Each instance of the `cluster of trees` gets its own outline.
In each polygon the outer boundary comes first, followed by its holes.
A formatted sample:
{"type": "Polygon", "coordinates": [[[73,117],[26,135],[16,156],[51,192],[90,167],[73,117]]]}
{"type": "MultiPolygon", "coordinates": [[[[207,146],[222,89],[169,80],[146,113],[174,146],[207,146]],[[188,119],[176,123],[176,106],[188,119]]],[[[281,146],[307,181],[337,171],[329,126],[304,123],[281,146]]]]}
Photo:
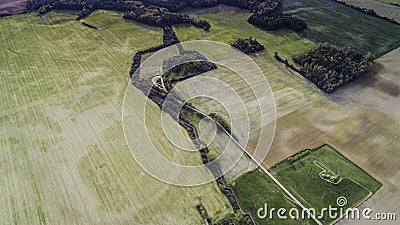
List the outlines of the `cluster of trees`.
{"type": "Polygon", "coordinates": [[[265,49],[263,45],[259,43],[256,39],[252,39],[252,37],[243,39],[239,38],[239,39],[230,45],[233,47],[234,47],[247,54],[261,51],[265,49]]]}
{"type": "Polygon", "coordinates": [[[296,155],[291,156],[287,158],[287,161],[291,164],[292,164],[302,158],[310,153],[311,153],[311,151],[307,149],[307,150],[301,152],[296,154],[296,155]]]}
{"type": "Polygon", "coordinates": [[[124,18],[133,20],[150,25],[162,27],[169,26],[174,24],[189,23],[206,31],[210,29],[210,25],[206,20],[196,19],[184,14],[176,12],[180,9],[188,5],[194,7],[210,7],[219,4],[224,4],[250,10],[254,14],[249,18],[248,22],[267,30],[274,30],[282,28],[289,28],[296,31],[300,31],[306,28],[306,23],[300,19],[292,17],[291,15],[278,13],[278,9],[280,5],[280,0],[135,0],[131,1],[123,0],[31,0],[26,8],[30,11],[37,11],[42,14],[54,9],[62,9],[81,10],[77,19],[82,19],[95,10],[99,9],[110,10],[115,10],[124,12],[124,18]]]}
{"type": "Polygon", "coordinates": [[[191,77],[207,72],[218,68],[217,67],[216,65],[210,62],[202,61],[196,61],[194,62],[188,62],[175,67],[163,74],[163,79],[166,81],[171,81],[172,83],[182,81],[191,77]]]}
{"type": "Polygon", "coordinates": [[[288,14],[267,15],[263,14],[255,13],[249,17],[248,22],[252,24],[262,28],[269,31],[272,31],[283,28],[288,28],[294,31],[301,31],[307,28],[307,25],[305,21],[296,17],[294,17],[288,14]]]}
{"type": "Polygon", "coordinates": [[[162,27],[169,26],[174,24],[189,23],[205,30],[210,30],[210,25],[207,21],[190,17],[189,15],[173,12],[183,7],[186,3],[181,0],[144,0],[136,1],[114,0],[30,0],[27,6],[28,11],[38,11],[39,14],[44,14],[54,9],[59,9],[80,10],[77,20],[81,19],[87,16],[92,12],[99,9],[110,10],[115,10],[124,12],[124,18],[133,20],[150,25],[162,27]]]}
{"type": "Polygon", "coordinates": [[[185,7],[186,6],[186,2],[182,0],[137,0],[143,2],[146,6],[153,5],[166,8],[171,11],[175,12],[185,7]]]}
{"type": "Polygon", "coordinates": [[[138,1],[113,0],[30,0],[27,6],[27,11],[38,11],[39,14],[44,14],[52,10],[57,9],[80,10],[79,14],[78,19],[84,18],[85,17],[95,10],[99,9],[110,10],[115,10],[124,12],[128,11],[133,10],[144,5],[142,2],[138,1]]]}
{"type": "Polygon", "coordinates": [[[207,221],[208,224],[211,224],[211,219],[207,211],[203,205],[201,204],[200,204],[196,206],[197,209],[203,219],[203,220],[207,221]]]}
{"type": "Polygon", "coordinates": [[[188,15],[172,12],[165,8],[157,6],[152,5],[147,7],[143,6],[139,7],[125,13],[124,16],[125,19],[130,19],[142,23],[150,25],[162,27],[167,26],[174,25],[172,24],[190,23],[194,25],[203,29],[207,30],[211,27],[208,22],[203,20],[193,18],[188,15]]]}
{"type": "Polygon", "coordinates": [[[215,113],[213,113],[213,112],[209,114],[209,117],[213,119],[216,123],[224,128],[228,133],[232,135],[231,125],[230,122],[228,122],[223,118],[219,115],[215,113]]]}
{"type": "Polygon", "coordinates": [[[171,45],[176,44],[180,42],[178,38],[172,28],[173,27],[167,26],[166,25],[163,29],[163,43],[169,45],[171,45]]]}
{"type": "MultiPolygon", "coordinates": [[[[269,8],[270,7],[275,8],[278,6],[279,2],[278,0],[183,0],[187,5],[195,8],[200,7],[210,7],[214,6],[218,4],[223,4],[240,8],[247,9],[253,12],[261,11],[261,10],[265,9],[265,7],[269,8]]],[[[275,10],[274,8],[273,11],[275,10]]]]}
{"type": "Polygon", "coordinates": [[[212,70],[217,69],[217,65],[208,61],[205,57],[196,51],[182,51],[181,55],[172,57],[164,60],[163,63],[163,71],[167,71],[163,74],[163,78],[165,82],[170,82],[172,83],[181,81],[189,78],[212,70]],[[173,66],[177,64],[179,66],[173,66]]]}
{"type": "Polygon", "coordinates": [[[331,93],[339,87],[353,80],[366,73],[371,68],[373,57],[371,53],[363,54],[348,48],[343,48],[324,43],[315,48],[314,48],[307,52],[293,57],[293,60],[302,67],[300,71],[302,75],[308,79],[321,89],[328,93],[331,93]]]}
{"type": "Polygon", "coordinates": [[[253,14],[251,16],[248,20],[249,23],[253,24],[262,28],[270,31],[282,28],[287,28],[291,29],[295,31],[300,31],[305,29],[307,25],[303,20],[299,19],[287,14],[281,14],[279,11],[280,4],[280,0],[186,0],[186,4],[193,7],[209,7],[213,6],[217,4],[223,4],[233,6],[250,10],[253,14]]]}

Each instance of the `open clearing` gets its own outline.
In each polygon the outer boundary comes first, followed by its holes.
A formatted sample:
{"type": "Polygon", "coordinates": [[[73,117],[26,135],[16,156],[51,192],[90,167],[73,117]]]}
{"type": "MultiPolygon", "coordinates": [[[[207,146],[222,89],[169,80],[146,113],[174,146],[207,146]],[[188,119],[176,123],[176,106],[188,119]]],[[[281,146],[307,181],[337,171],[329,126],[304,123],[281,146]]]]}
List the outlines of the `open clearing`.
{"type": "Polygon", "coordinates": [[[374,10],[377,14],[385,17],[392,18],[399,22],[400,22],[400,7],[380,2],[381,1],[373,0],[341,0],[349,4],[355,5],[360,7],[374,10]]]}
{"type": "Polygon", "coordinates": [[[303,225],[314,224],[316,223],[311,219],[287,220],[282,220],[275,217],[271,219],[268,217],[264,219],[260,219],[257,215],[258,208],[263,208],[265,204],[268,204],[268,209],[273,208],[271,207],[288,209],[293,208],[298,208],[299,212],[301,212],[301,208],[299,208],[291,201],[289,197],[285,196],[278,186],[267,176],[262,172],[258,170],[254,171],[250,172],[243,175],[236,180],[234,185],[239,201],[245,212],[250,212],[253,218],[257,223],[261,225],[265,224],[272,225],[281,225],[290,223],[295,225],[299,224],[303,225]]]}
{"type": "Polygon", "coordinates": [[[205,19],[211,24],[211,28],[208,32],[206,31],[182,25],[173,27],[180,41],[206,40],[211,40],[221,42],[229,45],[236,41],[239,38],[252,37],[265,46],[266,50],[273,54],[277,51],[281,57],[292,62],[291,57],[312,47],[316,44],[307,39],[301,37],[292,31],[284,29],[273,32],[267,32],[248,23],[247,20],[251,13],[245,10],[237,10],[239,8],[222,5],[205,9],[195,9],[188,11],[188,13],[197,14],[198,17],[205,19]]]}
{"type": "MultiPolygon", "coordinates": [[[[137,50],[161,44],[161,29],[151,29],[122,20],[122,15],[112,12],[98,11],[85,20],[97,26],[98,30],[88,28],[75,19],[75,15],[53,12],[41,17],[31,14],[18,15],[0,19],[0,128],[0,171],[2,180],[0,202],[3,206],[0,215],[0,224],[62,224],[66,222],[88,224],[203,224],[195,206],[201,201],[213,219],[220,218],[233,211],[215,183],[187,188],[164,184],[145,173],[134,160],[126,145],[122,131],[121,112],[123,95],[129,82],[128,76],[133,56],[137,50]]],[[[184,154],[180,151],[175,151],[172,145],[160,138],[166,155],[183,164],[201,163],[198,152],[184,154]]],[[[148,116],[150,123],[160,116],[158,107],[151,103],[148,116]]],[[[143,140],[143,130],[137,131],[133,126],[131,132],[137,132],[137,147],[145,147],[149,144],[143,140]]],[[[150,124],[150,132],[163,132],[159,124],[150,124]]],[[[143,123],[143,118],[133,115],[137,123],[143,123]]],[[[170,119],[171,126],[177,124],[170,119]]],[[[138,90],[137,95],[145,98],[138,90]]]]}
{"type": "MultiPolygon", "coordinates": [[[[304,156],[292,163],[285,160],[275,166],[270,170],[273,176],[277,179],[308,208],[314,208],[318,217],[321,216],[321,212],[322,208],[328,208],[329,206],[338,207],[337,202],[337,198],[344,197],[347,199],[347,204],[343,206],[343,210],[359,205],[367,199],[380,188],[381,184],[345,158],[328,145],[325,145],[317,149],[306,151],[304,156]],[[329,174],[327,176],[339,176],[333,181],[327,179],[323,179],[321,173],[329,174]]],[[[335,221],[326,214],[319,220],[325,224],[329,224],[335,221]]]]}
{"type": "Polygon", "coordinates": [[[303,19],[308,23],[309,28],[301,33],[306,37],[316,42],[329,42],[336,45],[344,47],[350,47],[363,52],[370,51],[378,57],[400,46],[400,27],[392,23],[366,14],[331,0],[282,0],[285,13],[290,13],[303,19]]]}
{"type": "MultiPolygon", "coordinates": [[[[358,81],[350,83],[339,89],[332,96],[315,101],[308,105],[283,117],[279,118],[277,124],[277,130],[272,147],[263,165],[268,168],[294,154],[300,149],[315,148],[327,143],[355,164],[360,167],[382,184],[382,188],[360,207],[369,207],[379,212],[391,212],[400,213],[399,203],[400,189],[400,174],[398,170],[400,163],[397,159],[400,157],[398,149],[400,145],[400,138],[398,134],[400,127],[400,121],[398,105],[400,98],[396,93],[400,86],[398,74],[400,70],[398,63],[400,59],[400,48],[376,60],[380,69],[377,75],[366,75],[358,81]]],[[[354,221],[348,221],[342,220],[338,224],[367,224],[366,220],[354,221]]],[[[252,134],[255,143],[259,139],[259,135],[257,131],[252,134]]],[[[248,147],[249,152],[255,146],[253,142],[248,147]]],[[[392,224],[391,221],[379,221],[383,224],[392,224]]]]}

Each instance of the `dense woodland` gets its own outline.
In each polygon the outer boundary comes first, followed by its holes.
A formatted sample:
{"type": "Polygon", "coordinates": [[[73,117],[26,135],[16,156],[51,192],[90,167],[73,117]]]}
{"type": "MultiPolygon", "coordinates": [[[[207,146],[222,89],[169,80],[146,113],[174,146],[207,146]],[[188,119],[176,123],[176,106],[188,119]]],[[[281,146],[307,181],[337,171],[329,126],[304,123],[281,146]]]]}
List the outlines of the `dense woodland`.
{"type": "Polygon", "coordinates": [[[154,6],[153,5],[148,7],[140,7],[133,10],[129,11],[124,14],[124,18],[133,20],[142,23],[161,27],[173,25],[173,24],[190,23],[197,27],[201,28],[205,30],[209,30],[210,26],[208,22],[204,20],[199,19],[195,19],[189,16],[184,14],[171,12],[167,9],[162,7],[154,6]]]}
{"type": "Polygon", "coordinates": [[[337,47],[330,44],[324,43],[315,48],[314,48],[307,52],[294,57],[293,60],[302,67],[300,71],[302,75],[308,79],[324,91],[328,93],[331,93],[339,87],[359,77],[367,72],[371,68],[373,57],[371,53],[363,54],[348,48],[337,47]]]}
{"type": "Polygon", "coordinates": [[[258,40],[254,39],[250,38],[247,38],[243,39],[239,38],[239,39],[230,45],[233,47],[234,47],[247,54],[261,51],[265,49],[263,45],[256,41],[258,40]]]}
{"type": "Polygon", "coordinates": [[[307,24],[302,20],[298,18],[292,16],[288,14],[280,14],[268,16],[263,16],[265,15],[254,13],[248,20],[248,22],[252,24],[260,27],[266,30],[271,31],[272,31],[283,28],[288,28],[294,31],[301,31],[307,28],[307,24]]]}
{"type": "Polygon", "coordinates": [[[188,15],[173,12],[185,6],[184,2],[176,0],[169,1],[165,0],[147,0],[135,1],[113,0],[30,0],[27,7],[28,11],[38,11],[39,14],[44,14],[55,9],[61,9],[80,10],[77,20],[81,19],[87,16],[92,12],[99,9],[110,10],[114,10],[124,12],[124,18],[150,25],[161,27],[169,26],[174,24],[189,23],[205,30],[210,30],[210,25],[207,21],[193,18],[188,15]]]}
{"type": "Polygon", "coordinates": [[[279,13],[280,0],[137,0],[133,1],[117,0],[30,0],[27,6],[27,11],[36,11],[40,14],[44,14],[55,9],[60,9],[81,10],[77,19],[81,19],[87,16],[92,12],[99,9],[110,10],[114,10],[124,12],[124,18],[150,25],[161,27],[184,23],[189,23],[206,31],[210,29],[210,25],[207,21],[193,18],[188,15],[176,12],[186,6],[197,7],[210,7],[219,4],[224,4],[250,10],[253,13],[248,22],[267,30],[274,30],[282,28],[288,28],[297,31],[302,30],[306,28],[306,23],[299,19],[286,14],[279,13]]]}
{"type": "Polygon", "coordinates": [[[291,29],[295,31],[299,31],[303,30],[307,28],[307,24],[302,20],[291,15],[287,14],[282,14],[279,9],[280,5],[280,0],[186,0],[187,4],[192,7],[210,7],[219,4],[223,4],[237,7],[250,10],[253,14],[251,16],[248,20],[248,22],[254,25],[269,31],[271,31],[283,28],[287,28],[291,29]]]}
{"type": "Polygon", "coordinates": [[[218,68],[217,67],[216,65],[210,62],[204,61],[195,61],[193,62],[188,62],[175,67],[172,69],[163,74],[163,78],[165,82],[169,81],[172,83],[182,81],[191,77],[207,72],[218,68]]]}

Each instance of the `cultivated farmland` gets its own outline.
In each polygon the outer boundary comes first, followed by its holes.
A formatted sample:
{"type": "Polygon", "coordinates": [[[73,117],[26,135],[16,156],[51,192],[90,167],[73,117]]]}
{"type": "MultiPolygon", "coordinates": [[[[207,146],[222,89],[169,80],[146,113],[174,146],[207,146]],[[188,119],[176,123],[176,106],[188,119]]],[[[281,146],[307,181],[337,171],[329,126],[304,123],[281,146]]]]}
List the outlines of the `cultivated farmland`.
{"type": "MultiPolygon", "coordinates": [[[[398,149],[400,142],[398,131],[400,127],[400,120],[398,112],[399,91],[398,65],[399,53],[398,49],[376,60],[378,67],[373,74],[362,77],[359,82],[350,83],[339,89],[331,96],[318,100],[278,119],[275,139],[268,156],[263,164],[267,169],[294,154],[300,149],[315,148],[327,143],[332,146],[339,152],[356,165],[360,167],[381,183],[383,187],[379,190],[366,202],[360,207],[367,207],[384,212],[391,212],[400,213],[398,205],[399,190],[395,187],[399,185],[400,177],[398,170],[399,164],[398,159],[400,155],[398,149]]],[[[341,220],[338,224],[366,224],[366,220],[354,221],[341,220]]],[[[254,132],[254,142],[258,142],[259,134],[254,132]]],[[[253,142],[247,147],[251,151],[253,142]]],[[[261,140],[269,137],[261,138],[261,140]]]]}
{"type": "MultiPolygon", "coordinates": [[[[375,180],[341,155],[328,145],[326,145],[314,150],[306,150],[274,166],[271,170],[272,175],[277,179],[299,199],[308,208],[315,208],[316,214],[320,217],[322,208],[326,208],[330,205],[334,207],[343,207],[343,210],[360,205],[380,188],[380,183],[375,180]],[[345,205],[337,205],[337,199],[344,197],[347,202],[345,205]],[[296,156],[301,154],[303,156],[296,156]]],[[[329,224],[336,220],[325,214],[323,217],[318,219],[325,224],[329,224]]]]}
{"type": "Polygon", "coordinates": [[[395,19],[398,22],[400,22],[400,7],[380,2],[381,1],[373,0],[341,0],[349,4],[354,5],[363,8],[371,9],[375,11],[378,15],[386,17],[395,19]]]}
{"type": "Polygon", "coordinates": [[[335,45],[346,47],[351,47],[359,51],[364,52],[369,51],[373,53],[378,57],[400,46],[400,41],[398,37],[400,36],[400,27],[390,22],[371,16],[330,0],[282,0],[285,13],[290,13],[303,19],[308,23],[309,29],[302,32],[304,36],[316,42],[329,42],[335,45]]]}
{"type": "Polygon", "coordinates": [[[211,40],[221,42],[229,45],[236,41],[239,38],[245,38],[252,37],[265,46],[266,50],[273,54],[277,51],[281,57],[292,62],[291,57],[312,47],[316,44],[307,39],[301,37],[292,31],[284,29],[273,32],[267,32],[248,23],[247,20],[251,13],[245,10],[238,10],[237,8],[223,5],[220,5],[215,7],[204,9],[195,9],[186,12],[196,14],[201,18],[206,19],[211,24],[211,28],[209,32],[191,27],[182,26],[175,26],[174,29],[178,37],[181,41],[200,40],[211,40]]]}
{"type": "MultiPolygon", "coordinates": [[[[160,182],[143,171],[132,157],[125,142],[121,119],[122,100],[129,81],[128,77],[133,55],[137,50],[161,44],[161,30],[142,26],[122,20],[122,15],[113,12],[97,11],[84,21],[96,26],[98,30],[87,27],[75,20],[76,15],[54,12],[39,17],[35,14],[27,14],[8,17],[0,19],[0,128],[0,156],[1,190],[0,203],[4,206],[0,212],[0,224],[62,224],[66,222],[88,224],[199,224],[203,222],[195,206],[201,202],[213,219],[221,218],[232,210],[215,183],[189,188],[173,186],[160,182]]],[[[166,141],[160,148],[167,150],[163,153],[180,164],[201,164],[199,152],[181,154],[173,151],[173,146],[166,141]]],[[[148,118],[150,133],[163,132],[159,124],[154,124],[160,113],[156,104],[149,103],[148,118]]],[[[137,132],[137,147],[149,146],[142,138],[144,132],[132,127],[131,132],[137,132]]],[[[139,124],[144,122],[139,113],[131,118],[139,124]]],[[[145,98],[137,89],[135,95],[145,98]]],[[[168,125],[178,125],[169,119],[168,125]]]]}
{"type": "MultiPolygon", "coordinates": [[[[281,225],[290,223],[291,224],[297,224],[301,225],[316,224],[312,219],[302,219],[294,220],[290,219],[286,220],[279,219],[275,214],[272,219],[268,216],[263,219],[258,217],[257,212],[260,208],[264,208],[266,203],[268,212],[272,208],[286,208],[284,209],[297,208],[301,214],[302,209],[297,206],[285,196],[278,186],[267,176],[262,171],[257,170],[244,174],[235,181],[235,188],[239,201],[245,212],[250,212],[254,220],[261,225],[266,224],[281,225]]],[[[263,211],[261,215],[265,212],[263,211]]]]}
{"type": "MultiPolygon", "coordinates": [[[[274,60],[272,56],[267,53],[264,53],[257,56],[252,57],[264,74],[267,79],[272,90],[277,110],[277,117],[283,116],[301,107],[314,100],[321,98],[322,94],[300,76],[296,75],[274,60]]],[[[242,113],[248,113],[250,122],[250,131],[252,132],[271,122],[273,118],[270,117],[271,113],[267,105],[264,105],[265,108],[264,115],[260,115],[260,111],[257,108],[257,100],[253,94],[248,84],[244,82],[241,78],[232,71],[220,66],[219,68],[199,76],[211,77],[216,78],[231,86],[242,99],[246,107],[247,111],[242,113]],[[260,123],[260,116],[264,118],[263,124],[260,123]]],[[[198,97],[191,101],[194,106],[204,112],[208,113],[215,112],[221,115],[227,121],[231,121],[222,105],[218,102],[210,98],[198,97]]],[[[241,102],[235,101],[235,96],[226,94],[227,92],[221,91],[224,87],[221,82],[221,87],[208,90],[210,95],[225,103],[234,104],[232,107],[237,110],[241,110],[242,105],[241,102]]],[[[234,127],[238,130],[238,134],[249,132],[246,129],[247,121],[238,121],[238,125],[234,127]]],[[[256,81],[254,84],[256,88],[261,88],[256,81]]],[[[198,85],[208,86],[206,84],[200,83],[198,85]]],[[[185,96],[189,93],[183,93],[185,96]]]]}

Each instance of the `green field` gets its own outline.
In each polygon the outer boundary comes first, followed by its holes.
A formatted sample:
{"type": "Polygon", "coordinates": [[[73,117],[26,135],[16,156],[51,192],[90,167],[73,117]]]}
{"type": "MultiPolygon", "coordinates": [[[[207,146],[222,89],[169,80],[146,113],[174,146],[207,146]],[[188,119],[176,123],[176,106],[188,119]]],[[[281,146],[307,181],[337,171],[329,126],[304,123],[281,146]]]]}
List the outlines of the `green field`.
{"type": "Polygon", "coordinates": [[[303,32],[304,36],[316,42],[329,42],[336,45],[346,47],[350,47],[363,52],[369,51],[373,53],[378,57],[394,49],[400,47],[400,27],[390,22],[371,16],[330,0],[283,0],[284,11],[304,19],[308,24],[309,29],[303,32]]]}
{"type": "Polygon", "coordinates": [[[365,8],[374,10],[378,15],[390,18],[395,20],[400,23],[400,7],[395,6],[390,4],[388,4],[375,0],[344,0],[345,3],[352,5],[358,6],[362,8],[365,8]]]}
{"type": "MultiPolygon", "coordinates": [[[[359,205],[367,199],[381,187],[381,184],[328,145],[326,145],[314,150],[307,150],[310,152],[293,163],[291,163],[286,160],[276,165],[270,170],[273,176],[277,179],[297,198],[308,208],[314,208],[319,216],[322,208],[327,208],[330,204],[333,208],[338,206],[336,200],[340,197],[345,197],[348,203],[342,209],[346,209],[350,207],[354,207],[359,205]],[[334,181],[329,181],[321,177],[320,172],[338,175],[338,179],[334,181]]],[[[334,221],[326,215],[319,220],[325,224],[329,224],[334,221]]]]}
{"type": "MultiPolygon", "coordinates": [[[[311,48],[316,45],[311,41],[301,37],[294,32],[285,29],[274,32],[267,32],[252,25],[247,22],[247,18],[251,15],[251,13],[243,10],[235,11],[236,7],[223,6],[219,6],[222,10],[217,13],[211,13],[213,8],[207,9],[211,12],[207,14],[194,15],[207,20],[212,25],[209,32],[192,27],[183,26],[175,26],[174,29],[178,37],[181,41],[208,40],[218,41],[229,45],[236,41],[239,38],[253,37],[257,39],[257,41],[264,45],[267,50],[271,53],[278,52],[282,58],[287,58],[290,62],[292,56],[311,48]]],[[[196,10],[190,12],[196,14],[196,10]]]]}
{"type": "MultiPolygon", "coordinates": [[[[75,20],[76,15],[57,12],[52,12],[40,17],[33,13],[13,16],[0,19],[0,148],[0,172],[2,176],[0,202],[4,207],[0,214],[0,224],[63,224],[66,220],[70,223],[95,224],[199,224],[203,222],[195,207],[201,201],[213,219],[222,218],[233,211],[215,183],[190,188],[168,185],[148,175],[134,160],[125,142],[121,119],[122,100],[129,81],[129,71],[135,51],[161,43],[161,30],[142,26],[122,20],[122,15],[114,12],[97,11],[84,21],[100,28],[96,30],[87,27],[75,20]]],[[[159,144],[165,156],[173,158],[175,162],[185,164],[201,163],[200,154],[196,152],[184,154],[169,143],[162,134],[161,124],[156,123],[160,113],[157,105],[149,103],[147,113],[149,132],[160,135],[159,144]]],[[[141,149],[151,145],[143,139],[144,132],[134,126],[129,132],[138,132],[134,140],[141,149]]],[[[137,123],[143,123],[143,118],[139,116],[143,108],[137,107],[138,113],[131,118],[137,123]]],[[[178,126],[170,118],[167,126],[178,126]]],[[[146,98],[136,90],[137,98],[146,98]]]]}
{"type": "Polygon", "coordinates": [[[275,217],[271,219],[269,217],[262,219],[257,216],[257,212],[259,208],[263,207],[267,203],[269,209],[273,207],[277,209],[278,208],[286,208],[284,209],[297,208],[301,212],[301,208],[299,208],[292,202],[283,193],[275,183],[262,172],[258,170],[256,170],[243,175],[238,178],[235,183],[235,187],[239,201],[241,205],[244,212],[250,212],[253,218],[257,224],[261,225],[265,224],[272,225],[278,224],[279,225],[287,224],[302,225],[315,224],[315,222],[311,219],[291,220],[293,219],[282,220],[278,218],[274,215],[275,217]]]}

